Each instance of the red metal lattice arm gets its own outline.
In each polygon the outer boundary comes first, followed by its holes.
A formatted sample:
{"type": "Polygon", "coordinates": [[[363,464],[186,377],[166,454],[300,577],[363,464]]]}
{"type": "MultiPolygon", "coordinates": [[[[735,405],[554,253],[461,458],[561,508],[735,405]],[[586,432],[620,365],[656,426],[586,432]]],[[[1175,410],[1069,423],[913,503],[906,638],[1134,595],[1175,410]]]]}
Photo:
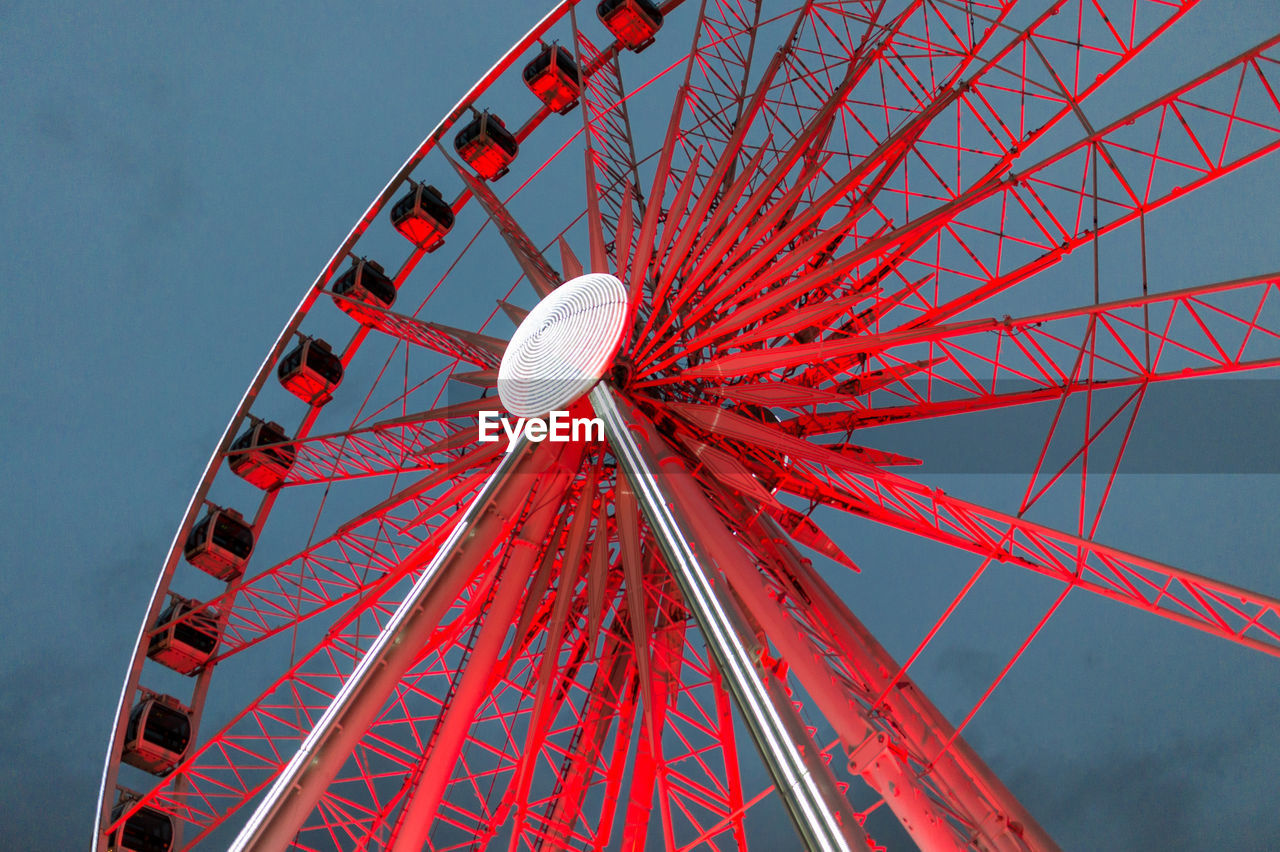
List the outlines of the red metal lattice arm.
{"type": "Polygon", "coordinates": [[[844,511],[1046,575],[1091,592],[1275,656],[1280,656],[1280,600],[1151,560],[958,499],[905,478],[869,468],[863,473],[842,472],[809,476],[784,474],[782,488],[808,498],[821,498],[844,511]]]}
{"type": "MultiPolygon", "coordinates": [[[[476,415],[482,411],[502,411],[501,404],[496,395],[377,423],[367,427],[289,442],[298,454],[283,483],[285,487],[448,467],[457,460],[488,460],[492,454],[492,447],[471,447],[477,442],[476,415]]],[[[505,448],[506,441],[503,437],[499,443],[505,448]]]]}
{"type": "Polygon", "coordinates": [[[1090,387],[1101,388],[1242,372],[1280,364],[1280,328],[1272,327],[1273,306],[1280,298],[1280,278],[1268,275],[1016,319],[987,319],[892,333],[784,346],[729,355],[685,371],[685,376],[718,381],[753,379],[726,387],[724,394],[749,400],[752,388],[773,395],[773,404],[802,412],[786,424],[789,431],[807,435],[1054,399],[1090,387]],[[832,381],[816,388],[767,380],[793,367],[821,363],[832,381]]]}
{"type": "Polygon", "coordinates": [[[887,295],[879,316],[900,305],[909,315],[902,323],[915,327],[943,321],[1048,267],[1084,244],[1280,148],[1280,102],[1275,94],[1280,77],[1280,37],[1276,37],[1104,128],[1050,158],[989,185],[978,187],[858,250],[867,252],[896,251],[895,275],[905,282],[936,275],[932,288],[887,295]],[[1096,228],[1092,219],[1095,178],[1098,198],[1096,228]],[[940,242],[913,252],[936,233],[940,242]],[[939,255],[953,260],[950,265],[937,263],[939,255]]]}

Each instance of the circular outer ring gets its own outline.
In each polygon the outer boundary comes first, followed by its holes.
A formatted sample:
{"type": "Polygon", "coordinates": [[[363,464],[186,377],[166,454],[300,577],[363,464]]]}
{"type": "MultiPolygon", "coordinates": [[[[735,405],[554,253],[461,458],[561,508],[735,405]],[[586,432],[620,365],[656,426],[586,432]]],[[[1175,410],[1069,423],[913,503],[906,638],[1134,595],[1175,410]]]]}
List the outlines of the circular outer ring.
{"type": "Polygon", "coordinates": [[[509,413],[519,417],[540,417],[552,411],[565,409],[595,385],[611,364],[623,338],[628,306],[628,292],[620,280],[610,274],[590,273],[570,280],[542,299],[520,324],[509,342],[500,365],[497,383],[499,398],[509,413]]]}
{"type": "MultiPolygon", "coordinates": [[[[169,552],[154,584],[146,613],[140,622],[128,668],[117,701],[115,717],[104,760],[97,800],[98,821],[93,834],[92,852],[101,852],[110,844],[105,833],[113,806],[124,734],[146,656],[148,634],[165,603],[186,536],[194,524],[230,446],[270,374],[326,286],[337,273],[342,262],[355,251],[366,230],[393,201],[396,193],[446,134],[518,59],[535,45],[582,0],[562,0],[497,61],[434,127],[369,205],[304,294],[241,397],[203,471],[170,543],[169,552]]],[[[201,672],[191,705],[196,717],[200,716],[213,667],[201,672]]],[[[255,528],[265,524],[277,494],[273,493],[262,500],[255,515],[255,528]]],[[[360,347],[365,331],[357,331],[342,355],[348,361],[360,347]]],[[[294,432],[294,439],[301,441],[309,434],[315,408],[294,432]]],[[[411,270],[423,256],[420,251],[410,255],[407,268],[411,270]]],[[[541,121],[536,114],[529,124],[535,129],[541,121]]]]}

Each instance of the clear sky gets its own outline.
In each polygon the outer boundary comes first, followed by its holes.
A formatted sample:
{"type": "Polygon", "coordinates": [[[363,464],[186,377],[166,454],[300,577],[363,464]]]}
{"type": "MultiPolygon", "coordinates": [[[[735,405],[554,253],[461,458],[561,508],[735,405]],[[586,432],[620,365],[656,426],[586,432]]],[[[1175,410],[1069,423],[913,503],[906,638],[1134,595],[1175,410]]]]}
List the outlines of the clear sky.
{"type": "MultiPolygon", "coordinates": [[[[487,0],[483,3],[265,4],[8,3],[0,11],[0,172],[5,190],[0,225],[8,260],[0,342],[5,377],[0,426],[9,449],[0,456],[0,573],[6,584],[0,599],[0,802],[7,849],[65,850],[87,843],[109,722],[139,620],[176,523],[226,419],[301,294],[368,202],[445,110],[544,11],[545,3],[487,0]]],[[[1280,849],[1273,766],[1280,755],[1280,663],[1117,606],[1073,595],[970,730],[972,741],[1066,848],[1090,849],[1280,849]]],[[[1201,403],[1166,404],[1136,437],[1191,458],[1184,429],[1252,446],[1264,475],[1237,468],[1192,474],[1182,465],[1122,479],[1100,539],[1280,596],[1275,515],[1280,499],[1274,394],[1261,382],[1240,415],[1201,403]]],[[[1280,269],[1275,230],[1280,164],[1272,157],[1153,218],[1153,288],[1163,290],[1280,269]]],[[[896,654],[907,652],[975,563],[868,527],[851,525],[836,534],[865,571],[838,584],[856,610],[896,654]]],[[[944,643],[920,663],[921,682],[953,716],[962,715],[1053,597],[1054,588],[1007,572],[985,586],[944,643]]],[[[1267,37],[1280,25],[1272,0],[1207,0],[1118,85],[1149,95],[1166,89],[1267,37]]],[[[1008,508],[1022,477],[944,474],[934,481],[955,493],[1008,508]]],[[[945,452],[956,438],[935,431],[918,439],[945,452]]]]}

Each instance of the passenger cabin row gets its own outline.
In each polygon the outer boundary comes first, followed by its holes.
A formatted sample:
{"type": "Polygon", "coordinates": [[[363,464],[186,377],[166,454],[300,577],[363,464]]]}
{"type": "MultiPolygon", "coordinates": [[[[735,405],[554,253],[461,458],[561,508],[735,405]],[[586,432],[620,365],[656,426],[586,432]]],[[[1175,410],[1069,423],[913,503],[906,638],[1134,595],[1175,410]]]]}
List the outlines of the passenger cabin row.
{"type": "MultiPolygon", "coordinates": [[[[146,650],[149,658],[181,674],[195,675],[214,654],[220,634],[217,611],[173,594],[171,603],[158,617],[146,650]]],[[[182,550],[187,562],[215,578],[229,583],[243,575],[255,543],[252,526],[234,509],[213,507],[191,527],[182,550]]],[[[268,490],[281,486],[297,457],[297,449],[278,423],[253,419],[249,427],[230,445],[228,464],[233,473],[260,488],[268,490]]],[[[281,359],[276,371],[283,386],[301,399],[317,406],[330,400],[343,375],[342,362],[324,341],[304,337],[299,345],[281,359]]]]}
{"type": "MultiPolygon", "coordinates": [[[[194,739],[191,710],[174,697],[144,690],[128,716],[120,757],[124,763],[157,776],[169,775],[185,756],[194,739]]],[[[213,658],[219,644],[220,618],[218,610],[172,593],[169,605],[159,614],[147,641],[147,657],[183,675],[195,675],[213,658]]],[[[189,563],[214,577],[229,582],[242,576],[255,543],[252,526],[234,509],[213,507],[189,531],[182,552],[189,563]]],[[[297,457],[296,449],[278,423],[256,420],[230,445],[229,466],[233,472],[262,489],[278,488],[297,457]]],[[[343,377],[342,362],[324,341],[304,337],[299,345],[282,358],[276,370],[283,387],[310,404],[325,404],[343,377]]],[[[113,830],[107,847],[115,852],[170,852],[175,833],[171,815],[151,807],[142,807],[113,830]]],[[[112,808],[111,821],[116,823],[136,799],[125,796],[112,808]]]]}
{"type": "MultiPolygon", "coordinates": [[[[191,711],[172,696],[144,692],[129,715],[122,755],[123,762],[158,776],[167,775],[182,760],[193,739],[191,711]]],[[[183,675],[194,675],[213,658],[220,640],[219,612],[196,601],[174,596],[156,621],[147,647],[147,657],[183,675]]],[[[191,530],[183,547],[187,562],[218,579],[231,582],[242,576],[254,546],[254,530],[238,511],[214,506],[191,530]]],[[[296,446],[278,423],[256,420],[229,447],[229,468],[237,475],[264,491],[281,487],[298,456],[296,446]]],[[[300,336],[299,344],[278,361],[277,375],[282,386],[302,401],[317,407],[328,403],[345,375],[342,360],[322,339],[300,336]]],[[[518,140],[498,116],[481,111],[453,138],[454,151],[484,180],[495,181],[506,175],[519,152],[518,140]]],[[[410,181],[410,190],[393,205],[389,216],[396,230],[428,254],[439,248],[455,222],[453,209],[436,187],[410,181]]],[[[555,44],[545,47],[521,72],[526,86],[551,110],[565,115],[579,103],[585,75],[568,49],[555,44]]],[[[377,262],[359,257],[331,286],[335,304],[359,322],[370,323],[396,302],[396,284],[377,262]]],[[[604,0],[597,5],[597,16],[622,46],[639,53],[652,43],[664,20],[661,11],[652,0],[604,0]]],[[[112,852],[171,852],[175,834],[172,816],[155,808],[143,807],[115,828],[108,842],[112,852]]],[[[126,797],[113,807],[111,821],[116,823],[135,799],[126,797]]]]}
{"type": "MultiPolygon", "coordinates": [[[[499,117],[486,111],[478,114],[453,138],[454,151],[485,180],[494,181],[507,174],[519,151],[518,141],[499,117]]],[[[391,211],[390,218],[396,230],[424,251],[430,253],[439,248],[454,222],[454,211],[435,187],[410,181],[410,191],[396,202],[391,211]]],[[[569,49],[556,44],[544,47],[523,69],[522,78],[527,87],[549,109],[563,115],[577,106],[584,84],[584,75],[569,49]]],[[[599,18],[620,43],[637,53],[652,44],[663,21],[661,10],[650,0],[604,0],[596,6],[599,18]]],[[[343,307],[357,319],[361,318],[356,311],[343,307]]]]}

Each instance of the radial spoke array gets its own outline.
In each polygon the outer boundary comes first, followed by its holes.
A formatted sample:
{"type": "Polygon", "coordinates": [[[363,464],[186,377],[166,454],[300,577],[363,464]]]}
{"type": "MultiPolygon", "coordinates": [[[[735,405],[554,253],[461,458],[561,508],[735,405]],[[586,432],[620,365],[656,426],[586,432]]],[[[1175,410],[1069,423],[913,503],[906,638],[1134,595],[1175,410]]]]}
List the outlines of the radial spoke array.
{"type": "Polygon", "coordinates": [[[1009,662],[1016,661],[1072,590],[1082,591],[1280,657],[1280,599],[1113,548],[1093,538],[1147,390],[1160,383],[1243,374],[1280,366],[1280,280],[1275,273],[1178,290],[1150,286],[1145,274],[1147,217],[1280,149],[1280,37],[1270,39],[1116,120],[1097,124],[1094,94],[1196,6],[1195,0],[856,0],[775,5],[737,0],[622,2],[630,30],[568,2],[543,19],[426,140],[354,229],[272,352],[232,425],[238,428],[295,333],[322,293],[360,327],[296,395],[309,407],[297,429],[262,443],[224,439],[167,563],[138,646],[106,770],[100,850],[137,818],[172,818],[183,848],[233,843],[239,849],[535,850],[748,849],[754,808],[785,809],[814,849],[882,849],[875,836],[906,837],[922,849],[1057,850],[1055,842],[961,736],[1010,668],[1006,666],[967,716],[950,720],[917,688],[908,671],[993,562],[1050,578],[1058,595],[1009,662]],[[508,344],[499,331],[451,326],[439,302],[500,275],[516,282],[494,308],[519,327],[536,303],[583,273],[616,275],[628,295],[621,345],[602,382],[568,412],[629,426],[556,446],[482,437],[477,422],[506,414],[498,382],[508,344]],[[982,564],[905,662],[890,656],[804,553],[854,573],[882,555],[850,550],[822,507],[977,555],[982,564]],[[1057,413],[1022,504],[1010,513],[957,498],[897,471],[931,461],[871,445],[859,429],[1037,404],[1057,413]],[[130,704],[155,665],[144,656],[175,629],[215,631],[183,710],[199,737],[112,815],[130,704]],[[257,514],[243,522],[259,550],[217,593],[156,621],[196,512],[222,462],[264,490],[257,514]],[[408,289],[419,264],[438,277],[416,313],[340,277],[357,243],[385,210],[413,248],[387,286],[408,289]],[[1099,239],[1139,233],[1143,287],[1103,292],[1099,239]],[[1043,299],[1018,300],[1079,251],[1094,252],[1094,274],[1046,312],[1043,299]],[[234,705],[205,702],[214,672],[249,671],[270,653],[289,660],[234,705]],[[540,104],[501,136],[481,113],[508,83],[539,92],[540,104]],[[1024,517],[1033,503],[1079,474],[1078,516],[1059,528],[1024,517]],[[276,539],[267,515],[317,494],[310,531],[276,539]],[[367,390],[350,420],[334,419],[344,369],[367,390]],[[1069,404],[1086,406],[1083,437],[1057,428],[1069,404]],[[1114,457],[1100,449],[1107,430],[1124,432],[1114,457]],[[518,158],[537,144],[555,152],[539,164],[518,158]],[[475,118],[446,154],[445,130],[475,118]],[[1117,408],[1094,398],[1116,387],[1128,394],[1117,408]],[[588,194],[569,205],[555,181],[588,194]],[[380,370],[356,358],[388,352],[380,370]],[[466,132],[496,147],[467,148],[466,132]]]}

